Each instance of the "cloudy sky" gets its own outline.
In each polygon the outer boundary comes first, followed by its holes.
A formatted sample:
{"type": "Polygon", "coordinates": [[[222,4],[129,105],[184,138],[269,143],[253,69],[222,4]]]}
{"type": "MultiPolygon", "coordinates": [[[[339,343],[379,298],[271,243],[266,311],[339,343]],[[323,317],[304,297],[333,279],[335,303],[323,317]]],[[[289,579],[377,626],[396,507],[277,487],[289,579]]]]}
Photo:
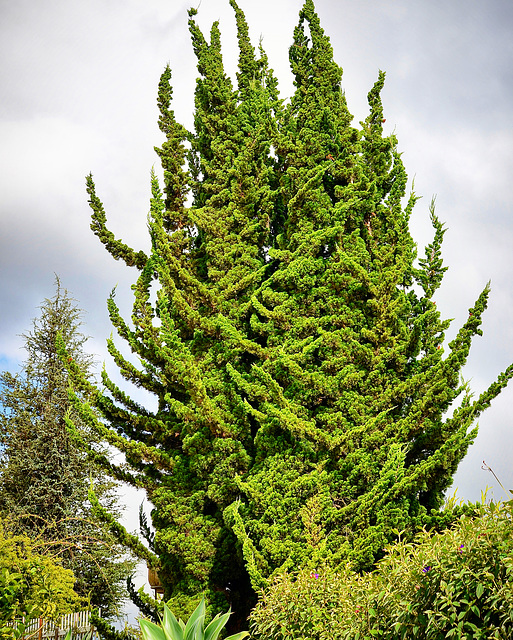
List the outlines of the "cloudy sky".
{"type": "MultiPolygon", "coordinates": [[[[151,166],[158,160],[152,148],[163,140],[157,126],[156,88],[160,74],[168,61],[173,71],[175,111],[180,122],[191,128],[196,67],[187,31],[187,2],[179,0],[0,0],[0,357],[0,369],[15,371],[24,357],[19,334],[27,330],[40,302],[54,293],[54,272],[86,312],[84,331],[90,336],[89,349],[102,361],[106,359],[105,340],[111,330],[106,310],[106,297],[117,284],[117,300],[129,316],[132,270],[112,260],[90,230],[84,176],[92,171],[113,231],[136,249],[147,247],[146,224],[151,166]]],[[[484,336],[475,340],[465,374],[478,394],[513,360],[513,217],[511,189],[513,177],[513,2],[504,0],[316,0],[317,11],[333,45],[337,62],[344,68],[344,90],[356,122],[366,117],[366,95],[381,68],[388,73],[383,95],[387,130],[395,130],[409,175],[421,199],[413,216],[412,232],[421,250],[431,238],[428,216],[429,200],[436,194],[438,215],[447,225],[444,256],[449,270],[436,302],[444,317],[455,318],[447,339],[452,337],[488,280],[493,288],[484,322],[484,336]]],[[[494,495],[501,498],[501,490],[489,472],[480,469],[484,459],[508,488],[513,488],[513,421],[509,415],[513,399],[513,383],[480,419],[480,435],[459,469],[455,483],[460,497],[476,500],[487,485],[494,486],[494,495]]],[[[293,90],[286,56],[302,0],[241,0],[255,44],[260,36],[281,84],[283,98],[293,90]]],[[[202,0],[197,21],[207,32],[212,21],[220,19],[226,67],[233,76],[236,63],[235,24],[228,0],[202,0]]]]}

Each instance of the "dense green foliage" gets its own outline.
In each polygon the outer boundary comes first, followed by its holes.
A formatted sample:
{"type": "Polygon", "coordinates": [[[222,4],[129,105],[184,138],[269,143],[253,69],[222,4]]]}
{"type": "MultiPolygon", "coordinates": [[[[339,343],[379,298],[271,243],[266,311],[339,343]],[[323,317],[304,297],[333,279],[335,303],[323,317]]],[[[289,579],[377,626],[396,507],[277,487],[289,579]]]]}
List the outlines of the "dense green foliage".
{"type": "Polygon", "coordinates": [[[112,615],[123,598],[124,582],[133,569],[133,562],[123,560],[126,554],[100,520],[94,518],[88,500],[88,491],[91,481],[104,506],[118,513],[113,481],[88,460],[85,453],[69,435],[65,423],[67,416],[73,419],[81,435],[100,453],[104,448],[98,444],[98,436],[80,421],[68,398],[68,373],[57,354],[56,341],[59,332],[68,352],[68,357],[87,377],[93,360],[82,350],[86,339],[79,331],[81,311],[58,281],[55,297],[44,301],[40,308],[40,316],[34,320],[32,330],[23,336],[27,357],[22,369],[16,376],[6,372],[0,376],[0,514],[9,521],[15,532],[37,539],[43,552],[60,558],[64,566],[72,570],[76,579],[75,589],[85,599],[102,608],[106,616],[112,615]]]}
{"type": "Polygon", "coordinates": [[[75,578],[70,570],[64,568],[53,559],[41,553],[41,549],[27,536],[14,534],[4,527],[4,523],[0,520],[0,638],[16,638],[23,634],[23,624],[10,626],[16,620],[20,621],[23,617],[27,620],[40,616],[49,619],[53,619],[77,609],[80,600],[74,589],[75,578]]]}
{"type": "Polygon", "coordinates": [[[374,572],[358,575],[345,568],[338,572],[328,567],[279,576],[261,599],[252,614],[250,628],[255,639],[276,640],[294,639],[329,640],[365,638],[438,640],[444,638],[467,639],[499,638],[505,640],[513,636],[513,539],[512,502],[505,504],[481,505],[479,514],[475,517],[464,516],[447,531],[433,534],[423,530],[417,535],[414,545],[403,540],[390,546],[374,572]]]}
{"type": "Polygon", "coordinates": [[[262,47],[255,53],[242,10],[231,0],[236,17],[240,56],[236,87],[224,72],[218,23],[213,24],[208,42],[189,11],[192,42],[198,65],[193,133],[174,119],[169,67],[162,74],[158,92],[159,125],[166,138],[158,152],[163,168],[163,191],[156,173],[151,176],[152,197],[148,222],[152,245],[149,254],[131,249],[107,229],[105,212],[91,175],[87,179],[93,230],[110,253],[138,271],[131,324],[123,319],[113,296],[107,301],[112,323],[138,360],[129,361],[110,338],[109,351],[126,380],[156,396],[156,409],[144,408],[103,373],[104,390],[96,389],[71,366],[77,394],[88,394],[89,404],[76,400],[82,419],[125,454],[130,469],[107,465],[113,476],[145,488],[153,506],[151,552],[141,552],[159,572],[172,608],[184,616],[202,590],[219,611],[228,599],[241,625],[256,590],[282,570],[328,559],[336,566],[350,560],[355,568],[370,568],[399,528],[410,535],[433,521],[460,460],[476,435],[475,420],[513,376],[512,366],[476,400],[459,377],[489,298],[486,285],[455,338],[445,347],[444,333],[450,323],[439,316],[433,297],[445,272],[440,254],[444,228],[431,207],[434,238],[419,261],[408,225],[417,197],[406,193],[407,178],[394,135],[384,135],[381,93],[385,77],[381,71],[368,96],[370,112],[359,127],[353,125],[341,84],[342,73],[310,0],[305,1],[289,52],[296,92],[286,105],[278,97],[277,84],[262,47]],[[92,407],[98,408],[108,424],[97,421],[92,407]]]}

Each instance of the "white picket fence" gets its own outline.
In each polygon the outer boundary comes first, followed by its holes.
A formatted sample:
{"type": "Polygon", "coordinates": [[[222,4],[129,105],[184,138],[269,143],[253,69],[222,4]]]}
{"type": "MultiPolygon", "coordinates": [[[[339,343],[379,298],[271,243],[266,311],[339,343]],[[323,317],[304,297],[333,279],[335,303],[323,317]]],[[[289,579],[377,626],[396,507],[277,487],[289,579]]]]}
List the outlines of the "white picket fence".
{"type": "Polygon", "coordinates": [[[72,640],[83,640],[91,632],[91,640],[98,640],[98,635],[90,621],[90,611],[80,611],[64,615],[56,622],[44,620],[40,618],[31,621],[26,626],[23,636],[26,640],[62,640],[67,633],[71,630],[72,634],[72,640]]]}

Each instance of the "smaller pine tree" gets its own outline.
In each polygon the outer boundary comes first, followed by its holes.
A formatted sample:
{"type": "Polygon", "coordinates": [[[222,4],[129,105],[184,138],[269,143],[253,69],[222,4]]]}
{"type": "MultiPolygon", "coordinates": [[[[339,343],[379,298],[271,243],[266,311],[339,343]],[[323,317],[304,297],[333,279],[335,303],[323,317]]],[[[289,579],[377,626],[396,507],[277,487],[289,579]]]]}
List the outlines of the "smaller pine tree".
{"type": "Polygon", "coordinates": [[[102,503],[111,511],[120,515],[114,482],[103,475],[67,432],[66,419],[72,418],[76,427],[77,438],[88,442],[97,455],[106,455],[96,437],[75,414],[68,397],[68,372],[57,354],[56,341],[59,333],[66,346],[70,359],[89,380],[94,359],[83,350],[87,339],[80,331],[82,312],[56,278],[56,294],[42,303],[39,316],[33,320],[32,330],[22,335],[27,356],[19,374],[5,372],[0,375],[0,515],[8,520],[16,533],[28,535],[49,552],[60,557],[64,567],[71,569],[76,577],[76,592],[109,615],[114,614],[123,597],[123,585],[134,565],[104,526],[93,517],[88,499],[88,491],[91,481],[102,503]]]}

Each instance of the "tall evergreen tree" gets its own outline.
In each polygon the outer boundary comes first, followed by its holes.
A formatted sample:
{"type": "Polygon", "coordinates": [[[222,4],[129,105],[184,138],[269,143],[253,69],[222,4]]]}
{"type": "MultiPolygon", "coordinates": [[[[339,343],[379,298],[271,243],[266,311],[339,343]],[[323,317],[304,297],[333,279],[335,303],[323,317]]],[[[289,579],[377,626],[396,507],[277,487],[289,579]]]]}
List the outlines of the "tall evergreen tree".
{"type": "Polygon", "coordinates": [[[124,452],[131,469],[110,467],[113,475],[145,488],[153,506],[153,553],[141,551],[158,570],[172,605],[181,613],[201,589],[221,608],[224,596],[243,614],[255,589],[266,584],[275,571],[328,558],[335,564],[349,560],[359,569],[370,567],[396,529],[413,531],[434,519],[458,464],[476,435],[475,420],[513,375],[511,366],[475,401],[459,376],[488,300],[489,286],[484,288],[455,339],[444,347],[444,332],[450,324],[441,318],[432,299],[442,280],[441,242],[445,231],[432,206],[430,212],[435,234],[420,261],[407,224],[417,198],[413,192],[405,199],[407,178],[394,135],[383,135],[382,71],[368,96],[370,111],[366,120],[354,128],[341,85],[342,73],[310,0],[305,1],[289,54],[296,90],[287,106],[279,99],[277,84],[261,46],[257,54],[250,41],[245,17],[234,0],[229,0],[236,17],[240,55],[236,88],[224,72],[218,23],[213,24],[208,42],[195,22],[196,11],[191,9],[189,25],[199,73],[195,97],[194,133],[177,124],[171,106],[170,68],[165,69],[158,88],[159,126],[167,138],[158,152],[163,166],[163,192],[155,174],[151,174],[150,254],[134,251],[108,231],[105,212],[90,175],[87,180],[93,230],[112,255],[138,270],[131,325],[122,318],[113,296],[108,300],[111,322],[139,360],[138,366],[124,357],[111,339],[107,345],[126,380],[155,394],[159,407],[153,412],[136,403],[103,372],[104,391],[97,389],[74,371],[75,384],[101,412],[108,424],[97,422],[89,404],[76,402],[77,411],[112,445],[124,452]]]}
{"type": "Polygon", "coordinates": [[[81,422],[68,397],[68,373],[57,353],[56,340],[59,333],[71,360],[88,380],[93,360],[83,349],[87,339],[80,331],[81,311],[57,279],[55,296],[44,301],[40,308],[40,316],[34,319],[32,330],[22,336],[27,356],[21,371],[17,376],[5,371],[0,378],[0,514],[9,521],[16,533],[28,535],[49,554],[60,557],[64,566],[73,570],[76,577],[76,592],[101,608],[107,616],[115,613],[123,598],[124,582],[133,570],[133,561],[124,560],[126,553],[99,520],[93,519],[88,499],[88,491],[91,481],[103,505],[119,515],[114,481],[88,461],[86,453],[69,436],[66,427],[66,415],[73,419],[80,435],[101,456],[105,448],[99,443],[97,435],[81,422]]]}

